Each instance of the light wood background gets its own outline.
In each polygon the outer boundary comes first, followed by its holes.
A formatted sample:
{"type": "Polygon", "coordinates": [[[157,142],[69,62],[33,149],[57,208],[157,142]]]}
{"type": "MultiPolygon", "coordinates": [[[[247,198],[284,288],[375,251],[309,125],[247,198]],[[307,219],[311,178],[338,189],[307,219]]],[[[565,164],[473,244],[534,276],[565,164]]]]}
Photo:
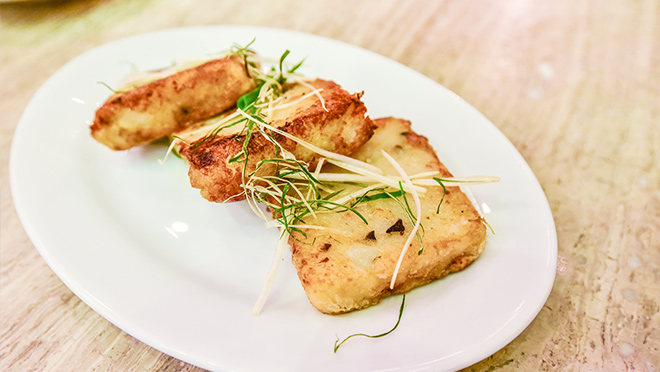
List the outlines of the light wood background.
{"type": "Polygon", "coordinates": [[[41,259],[19,223],[10,195],[7,166],[11,139],[21,113],[39,86],[53,73],[76,55],[115,39],[147,31],[187,25],[222,24],[264,25],[322,35],[363,47],[410,66],[457,93],[487,116],[516,146],[536,174],[547,195],[557,226],[560,255],[555,286],[546,304],[531,325],[509,345],[466,371],[660,371],[660,143],[660,0],[487,0],[401,1],[143,0],[85,0],[0,3],[0,171],[1,181],[0,371],[196,371],[200,370],[143,345],[96,314],[68,290],[41,259]]]}

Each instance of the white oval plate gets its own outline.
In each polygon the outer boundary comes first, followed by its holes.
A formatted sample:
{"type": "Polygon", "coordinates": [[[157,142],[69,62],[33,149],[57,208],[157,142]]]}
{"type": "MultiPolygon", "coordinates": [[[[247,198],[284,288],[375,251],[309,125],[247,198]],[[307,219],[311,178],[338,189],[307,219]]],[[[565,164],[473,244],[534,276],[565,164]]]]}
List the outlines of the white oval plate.
{"type": "Polygon", "coordinates": [[[351,371],[454,370],[482,360],[509,343],[534,319],[547,299],[554,280],[557,252],[555,225],[545,195],[527,164],[500,131],[474,108],[437,83],[397,63],[363,49],[321,37],[289,31],[255,27],[213,26],[165,30],[131,37],[100,46],[72,60],[53,75],[35,94],[20,120],[11,149],[10,176],[15,206],[27,233],[49,266],[76,295],[110,322],[150,346],[192,364],[217,371],[351,371]],[[308,302],[287,256],[262,315],[250,315],[274,253],[278,232],[266,229],[243,203],[220,205],[207,202],[189,185],[186,166],[175,157],[159,165],[166,148],[152,145],[114,153],[90,138],[88,127],[96,109],[111,93],[101,82],[115,87],[132,69],[145,70],[166,66],[173,60],[222,51],[235,43],[245,45],[255,38],[254,49],[263,55],[278,58],[287,49],[291,50],[288,62],[305,58],[303,73],[336,81],[351,92],[361,92],[371,117],[396,116],[412,120],[414,130],[427,136],[441,159],[455,175],[497,175],[503,181],[470,189],[493,230],[483,255],[466,270],[409,293],[399,329],[387,337],[377,339],[353,338],[333,354],[335,338],[358,332],[377,334],[390,329],[397,319],[400,295],[372,308],[337,317],[319,314],[308,302]]]}

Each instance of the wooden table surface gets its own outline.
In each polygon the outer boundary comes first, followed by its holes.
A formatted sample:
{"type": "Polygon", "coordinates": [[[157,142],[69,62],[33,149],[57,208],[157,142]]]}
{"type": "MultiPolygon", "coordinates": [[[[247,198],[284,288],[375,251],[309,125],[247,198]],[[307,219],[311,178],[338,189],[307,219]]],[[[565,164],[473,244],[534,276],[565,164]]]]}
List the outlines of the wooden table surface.
{"type": "Polygon", "coordinates": [[[557,226],[559,253],[556,281],[546,304],[528,328],[508,346],[466,370],[471,371],[660,371],[660,171],[656,163],[660,160],[660,0],[548,0],[342,1],[84,0],[78,1],[12,2],[0,4],[0,89],[1,173],[0,371],[196,371],[201,370],[146,346],[109,323],[72,294],[45,264],[24,232],[13,207],[8,174],[9,147],[20,115],[37,89],[54,72],[77,55],[109,41],[147,31],[188,25],[229,24],[264,25],[321,35],[366,48],[411,67],[457,93],[489,118],[512,142],[532,168],[547,195],[557,226]]]}

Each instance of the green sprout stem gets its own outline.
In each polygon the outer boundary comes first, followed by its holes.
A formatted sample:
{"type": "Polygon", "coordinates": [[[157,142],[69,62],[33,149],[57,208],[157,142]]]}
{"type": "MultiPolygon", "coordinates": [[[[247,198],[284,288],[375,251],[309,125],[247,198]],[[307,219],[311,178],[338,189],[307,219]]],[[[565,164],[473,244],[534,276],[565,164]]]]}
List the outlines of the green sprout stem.
{"type": "Polygon", "coordinates": [[[337,353],[338,349],[347,341],[352,338],[357,337],[378,338],[384,337],[390,334],[395,331],[398,327],[401,321],[404,308],[405,304],[405,299],[406,295],[403,293],[401,304],[399,309],[398,316],[397,320],[394,326],[389,330],[381,334],[371,335],[363,333],[356,333],[348,336],[342,340],[337,337],[334,346],[334,353],[337,353]]]}

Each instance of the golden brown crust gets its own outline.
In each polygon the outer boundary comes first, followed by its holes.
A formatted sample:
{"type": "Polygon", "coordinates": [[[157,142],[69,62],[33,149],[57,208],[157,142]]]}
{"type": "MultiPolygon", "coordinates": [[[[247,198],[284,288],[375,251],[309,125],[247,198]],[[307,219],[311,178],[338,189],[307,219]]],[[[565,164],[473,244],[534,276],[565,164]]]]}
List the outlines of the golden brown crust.
{"type": "Polygon", "coordinates": [[[181,71],[166,77],[138,87],[127,92],[113,95],[98,109],[90,129],[93,137],[113,150],[123,150],[153,141],[176,132],[198,121],[218,114],[232,107],[240,97],[255,88],[256,82],[246,74],[244,62],[239,56],[232,56],[210,61],[195,67],[181,71]]]}
{"type": "MultiPolygon", "coordinates": [[[[284,109],[274,111],[270,124],[294,136],[326,150],[346,155],[351,153],[371,137],[373,130],[373,123],[366,115],[366,109],[358,94],[350,94],[333,82],[318,79],[309,83],[314,87],[320,89],[326,109],[317,97],[312,96],[284,109]]],[[[184,145],[179,148],[179,152],[189,164],[189,175],[192,186],[199,189],[203,197],[211,201],[220,202],[242,199],[241,179],[243,163],[231,163],[227,162],[241,151],[245,137],[221,132],[213,140],[203,140],[190,146],[184,145]]],[[[253,171],[260,160],[276,157],[276,147],[260,134],[250,139],[248,148],[249,152],[247,172],[253,171]]],[[[273,137],[283,147],[295,155],[297,159],[313,165],[319,156],[306,149],[295,142],[277,134],[273,137]]],[[[312,90],[307,85],[298,84],[289,88],[283,95],[282,105],[298,101],[300,97],[312,90]]],[[[272,168],[264,169],[264,173],[271,172],[272,168]]]]}
{"type": "MultiPolygon", "coordinates": [[[[321,312],[329,314],[343,313],[374,305],[389,295],[405,292],[443,277],[452,272],[463,270],[482,253],[486,240],[486,228],[481,217],[465,194],[458,187],[448,187],[438,214],[436,210],[444,191],[439,187],[428,187],[422,200],[423,250],[419,255],[420,245],[415,238],[404,259],[393,291],[388,288],[400,253],[412,225],[400,205],[387,198],[360,204],[355,208],[368,220],[367,225],[355,214],[348,212],[343,213],[321,214],[315,219],[306,219],[305,223],[326,227],[326,230],[304,229],[306,236],[295,234],[290,240],[293,262],[310,302],[321,312]]],[[[377,126],[372,139],[351,156],[380,167],[390,174],[396,174],[389,163],[383,157],[380,150],[384,149],[410,174],[439,169],[441,176],[448,177],[452,175],[439,160],[425,137],[412,132],[409,121],[391,118],[373,120],[377,126]]]]}

